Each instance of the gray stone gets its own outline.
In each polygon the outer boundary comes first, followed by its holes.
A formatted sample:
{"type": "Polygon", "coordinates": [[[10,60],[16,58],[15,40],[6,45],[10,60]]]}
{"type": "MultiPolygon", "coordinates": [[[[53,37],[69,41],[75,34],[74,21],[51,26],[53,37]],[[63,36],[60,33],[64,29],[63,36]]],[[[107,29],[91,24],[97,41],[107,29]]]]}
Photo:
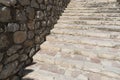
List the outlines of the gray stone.
{"type": "Polygon", "coordinates": [[[40,37],[41,36],[35,36],[35,43],[38,44],[39,44],[41,40],[40,37]]]}
{"type": "Polygon", "coordinates": [[[0,33],[4,32],[4,31],[1,27],[0,29],[0,33]]]}
{"type": "Polygon", "coordinates": [[[25,54],[21,54],[23,55],[20,55],[20,60],[21,62],[27,60],[28,58],[29,57],[25,54]]]}
{"type": "Polygon", "coordinates": [[[26,25],[28,25],[28,29],[30,30],[34,30],[35,29],[34,24],[35,26],[35,22],[31,21],[33,22],[30,22],[26,25]]]}
{"type": "Polygon", "coordinates": [[[46,27],[47,26],[47,22],[46,21],[42,21],[41,25],[42,27],[46,27]]]}
{"type": "Polygon", "coordinates": [[[25,65],[28,65],[32,63],[32,59],[27,59],[25,63],[25,65]]]}
{"type": "Polygon", "coordinates": [[[33,55],[34,55],[36,51],[35,48],[32,48],[29,54],[29,57],[33,57],[33,55]]]}
{"type": "Polygon", "coordinates": [[[15,53],[23,47],[20,45],[13,45],[12,47],[8,49],[7,54],[9,56],[10,56],[15,53]]]}
{"type": "Polygon", "coordinates": [[[20,77],[19,76],[15,76],[10,80],[20,80],[20,77]]]}
{"type": "Polygon", "coordinates": [[[31,3],[31,7],[38,8],[39,8],[39,4],[35,1],[37,0],[32,0],[31,3]]]}
{"type": "Polygon", "coordinates": [[[29,30],[28,29],[26,24],[24,23],[22,24],[20,24],[20,30],[25,31],[29,30]]]}
{"type": "Polygon", "coordinates": [[[24,42],[24,47],[32,47],[34,45],[34,41],[32,40],[28,40],[24,42]]]}
{"type": "Polygon", "coordinates": [[[49,19],[47,22],[47,26],[52,26],[52,23],[49,19]]]}
{"type": "Polygon", "coordinates": [[[36,30],[40,28],[40,22],[36,22],[35,24],[35,28],[36,30]]]}
{"type": "Polygon", "coordinates": [[[4,53],[0,52],[0,63],[2,61],[4,53]]]}
{"type": "Polygon", "coordinates": [[[0,16],[0,22],[9,22],[11,19],[11,15],[10,8],[6,7],[0,7],[0,14],[1,18],[0,16]]]}
{"type": "Polygon", "coordinates": [[[47,7],[47,11],[49,11],[50,12],[52,8],[52,5],[48,5],[47,7]]]}
{"type": "Polygon", "coordinates": [[[49,2],[49,0],[44,0],[45,5],[47,5],[49,2]]]}
{"type": "Polygon", "coordinates": [[[18,0],[22,6],[30,5],[30,0],[18,0]]]}
{"type": "Polygon", "coordinates": [[[14,61],[16,62],[13,62],[4,66],[2,69],[1,73],[0,74],[0,79],[4,80],[6,78],[14,74],[15,70],[16,69],[18,65],[18,61],[14,61]]]}
{"type": "Polygon", "coordinates": [[[20,23],[24,23],[28,20],[27,19],[26,15],[24,11],[17,11],[16,15],[17,13],[16,20],[19,21],[20,23]]]}
{"type": "Polygon", "coordinates": [[[2,70],[3,66],[4,65],[0,64],[0,73],[2,70]]]}
{"type": "Polygon", "coordinates": [[[9,40],[7,36],[3,34],[4,35],[0,35],[0,49],[7,48],[9,45],[10,44],[8,40],[9,40]]]}
{"type": "Polygon", "coordinates": [[[27,15],[29,19],[32,19],[30,20],[34,19],[35,15],[35,11],[34,8],[28,7],[26,9],[26,13],[29,15],[27,15]]]}
{"type": "Polygon", "coordinates": [[[37,30],[36,29],[35,34],[38,35],[42,34],[43,30],[42,29],[41,30],[37,30]]]}
{"type": "Polygon", "coordinates": [[[6,31],[10,32],[14,32],[18,30],[19,30],[19,24],[13,23],[9,23],[7,27],[6,26],[6,31]]]}
{"type": "Polygon", "coordinates": [[[10,5],[14,6],[16,4],[16,0],[0,0],[0,3],[6,6],[12,6],[10,5]]]}
{"type": "Polygon", "coordinates": [[[19,55],[17,54],[15,54],[9,57],[5,60],[4,64],[6,64],[15,60],[18,59],[19,55]]]}
{"type": "Polygon", "coordinates": [[[36,18],[40,20],[43,20],[44,17],[44,13],[41,11],[37,11],[36,18]]]}
{"type": "Polygon", "coordinates": [[[46,8],[46,6],[42,4],[40,4],[40,8],[41,10],[45,10],[46,8]]]}
{"type": "Polygon", "coordinates": [[[34,31],[28,31],[28,39],[33,39],[34,35],[34,31]]]}
{"type": "Polygon", "coordinates": [[[14,42],[18,44],[23,43],[27,38],[27,33],[24,31],[17,31],[19,32],[15,32],[14,35],[14,42]]]}
{"type": "Polygon", "coordinates": [[[37,0],[38,2],[39,3],[43,3],[44,0],[37,0]]]}

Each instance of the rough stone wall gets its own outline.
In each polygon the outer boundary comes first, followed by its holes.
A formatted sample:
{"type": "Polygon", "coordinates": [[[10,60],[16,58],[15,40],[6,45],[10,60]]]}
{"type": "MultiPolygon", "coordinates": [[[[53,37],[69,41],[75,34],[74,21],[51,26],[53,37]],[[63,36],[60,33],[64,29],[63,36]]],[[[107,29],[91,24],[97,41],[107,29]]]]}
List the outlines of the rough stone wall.
{"type": "Polygon", "coordinates": [[[32,56],[39,50],[39,46],[44,40],[45,42],[45,37],[48,33],[49,35],[50,30],[57,21],[59,18],[59,17],[69,2],[71,0],[0,0],[0,80],[20,80],[20,79],[22,76],[22,72],[24,68],[32,62],[32,56]]]}
{"type": "Polygon", "coordinates": [[[120,0],[118,0],[116,1],[120,3],[120,0]]]}

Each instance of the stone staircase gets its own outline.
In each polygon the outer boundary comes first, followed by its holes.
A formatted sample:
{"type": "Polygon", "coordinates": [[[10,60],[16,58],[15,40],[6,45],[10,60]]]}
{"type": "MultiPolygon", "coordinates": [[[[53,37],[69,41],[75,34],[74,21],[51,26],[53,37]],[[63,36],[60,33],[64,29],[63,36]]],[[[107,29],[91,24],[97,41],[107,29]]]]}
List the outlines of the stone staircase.
{"type": "Polygon", "coordinates": [[[51,31],[51,34],[47,36],[46,41],[41,45],[41,49],[34,57],[34,62],[36,62],[36,64],[30,66],[26,69],[32,70],[34,71],[30,73],[23,78],[26,80],[120,80],[120,9],[117,3],[111,0],[71,0],[70,4],[68,6],[61,17],[60,18],[58,22],[51,31]]]}

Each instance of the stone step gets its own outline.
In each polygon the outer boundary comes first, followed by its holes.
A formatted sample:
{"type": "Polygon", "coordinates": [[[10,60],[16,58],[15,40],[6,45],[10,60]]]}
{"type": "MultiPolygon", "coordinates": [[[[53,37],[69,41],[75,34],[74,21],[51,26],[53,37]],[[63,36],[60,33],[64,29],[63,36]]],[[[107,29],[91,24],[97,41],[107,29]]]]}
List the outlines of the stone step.
{"type": "MultiPolygon", "coordinates": [[[[105,10],[107,11],[103,10],[98,11],[96,10],[78,10],[80,11],[75,11],[72,13],[79,13],[77,14],[82,13],[104,13],[102,14],[106,13],[109,14],[110,13],[114,13],[112,14],[116,13],[114,14],[118,13],[119,15],[120,11],[118,10],[113,10],[109,11],[111,10],[105,10]]],[[[73,11],[65,11],[67,12],[63,13],[64,14],[71,13],[73,11]]]]}
{"type": "Polygon", "coordinates": [[[66,10],[64,11],[69,10],[73,11],[78,10],[100,10],[98,9],[107,10],[119,10],[119,7],[114,8],[116,7],[107,7],[109,8],[105,7],[102,7],[98,8],[94,7],[90,8],[92,7],[79,7],[75,8],[77,7],[70,8],[72,7],[68,7],[64,9],[66,10]]]}
{"type": "MultiPolygon", "coordinates": [[[[70,63],[70,60],[66,59],[68,60],[66,60],[62,58],[61,61],[59,58],[57,64],[60,63],[64,63],[62,64],[57,65],[59,66],[47,63],[44,63],[47,61],[43,62],[40,62],[42,61],[38,58],[35,58],[34,56],[35,61],[36,59],[35,63],[37,63],[33,65],[26,68],[26,70],[33,70],[33,72],[26,75],[23,80],[89,80],[96,79],[96,77],[93,77],[96,76],[100,75],[99,76],[99,78],[103,79],[101,80],[107,80],[105,79],[109,80],[113,79],[111,80],[119,80],[114,78],[108,77],[110,76],[106,74],[104,75],[99,74],[100,73],[95,73],[81,70],[77,69],[69,68],[68,67],[67,65],[66,68],[63,65],[69,64],[69,67],[74,65],[78,67],[82,66],[79,64],[76,63],[78,62],[74,61],[72,62],[77,62],[75,63],[70,63]],[[94,76],[88,76],[89,75],[94,75],[94,76]],[[65,62],[62,61],[65,60],[65,62]],[[107,77],[105,76],[106,75],[107,75],[107,77]]],[[[96,64],[93,63],[92,65],[90,62],[86,62],[86,63],[83,64],[89,64],[87,65],[86,65],[84,69],[87,69],[87,66],[91,66],[91,68],[95,66],[96,64]]],[[[39,53],[35,55],[40,56],[40,58],[43,57],[39,54],[42,52],[39,52],[39,53]]],[[[94,72],[95,70],[95,69],[97,70],[95,67],[94,72]]]]}
{"type": "Polygon", "coordinates": [[[68,7],[80,7],[78,6],[82,7],[80,6],[89,7],[94,7],[92,8],[97,7],[111,7],[109,8],[119,7],[119,3],[115,1],[116,2],[96,2],[90,1],[87,1],[83,2],[73,2],[69,3],[68,7]]]}
{"type": "Polygon", "coordinates": [[[53,51],[66,53],[77,54],[89,57],[92,56],[97,56],[98,58],[105,59],[115,60],[120,61],[120,50],[119,49],[104,47],[94,46],[90,45],[76,44],[69,43],[63,42],[57,42],[53,41],[55,42],[51,41],[50,42],[48,41],[47,41],[41,45],[41,49],[44,50],[49,51],[53,51]]]}
{"type": "Polygon", "coordinates": [[[86,9],[82,10],[83,9],[75,10],[67,10],[67,9],[63,12],[66,13],[72,13],[70,12],[77,13],[119,13],[120,11],[120,9],[114,10],[116,9],[112,10],[108,9],[103,9],[99,8],[101,9],[98,9],[94,10],[96,9],[92,10],[91,9],[85,10],[86,9]]]}
{"type": "Polygon", "coordinates": [[[80,25],[76,24],[64,24],[66,23],[62,24],[64,23],[61,23],[57,24],[53,27],[56,28],[63,28],[64,29],[65,28],[74,29],[87,30],[92,29],[104,31],[111,31],[116,32],[120,32],[120,27],[119,26],[111,25],[96,25],[98,24],[94,25],[88,25],[78,24],[80,25]]]}
{"type": "Polygon", "coordinates": [[[65,71],[66,70],[62,69],[58,66],[57,66],[50,64],[46,64],[39,61],[36,61],[36,64],[30,66],[25,69],[28,70],[34,70],[32,71],[34,72],[30,73],[23,78],[23,80],[85,80],[81,78],[82,79],[77,79],[76,77],[76,79],[72,77],[63,75],[65,71]]]}
{"type": "Polygon", "coordinates": [[[118,40],[108,39],[100,38],[90,37],[78,36],[74,35],[76,36],[70,35],[66,35],[56,34],[52,34],[46,37],[48,38],[45,40],[50,41],[54,41],[58,42],[56,41],[63,42],[71,43],[78,44],[85,44],[97,46],[107,47],[116,48],[120,48],[120,41],[118,40]]]}
{"type": "MultiPolygon", "coordinates": [[[[103,2],[112,3],[117,1],[115,0],[96,0],[98,1],[94,0],[91,0],[91,2],[95,2],[97,3],[98,2],[103,2]]],[[[71,3],[75,3],[82,2],[90,2],[89,0],[71,0],[71,3]]]]}
{"type": "Polygon", "coordinates": [[[91,17],[93,16],[72,16],[74,17],[66,16],[62,16],[61,15],[60,20],[79,20],[77,21],[82,20],[101,20],[112,21],[116,21],[114,20],[119,21],[120,21],[120,17],[107,17],[97,16],[91,17]]]}
{"type": "Polygon", "coordinates": [[[117,25],[120,26],[120,21],[114,21],[116,20],[111,21],[101,20],[86,20],[88,19],[84,20],[60,20],[62,19],[58,20],[58,25],[59,23],[66,24],[71,24],[84,25],[115,25],[113,26],[117,25]]]}
{"type": "MultiPolygon", "coordinates": [[[[104,4],[100,5],[100,3],[96,4],[98,3],[94,4],[96,3],[86,3],[84,4],[78,3],[74,4],[69,4],[67,7],[69,8],[67,9],[72,8],[77,8],[75,9],[84,8],[82,7],[87,8],[102,8],[102,9],[106,8],[110,9],[111,8],[120,8],[119,4],[115,4],[117,3],[108,5],[104,4]]],[[[109,4],[109,3],[108,2],[108,4],[109,4]]]]}
{"type": "Polygon", "coordinates": [[[89,36],[94,37],[106,38],[115,39],[120,39],[120,34],[119,36],[120,32],[112,32],[108,31],[110,32],[106,31],[94,30],[95,29],[91,30],[85,30],[75,29],[71,29],[63,28],[65,29],[61,28],[55,28],[51,30],[51,33],[56,34],[60,34],[64,35],[64,34],[68,35],[79,36],[84,36],[91,37],[89,36]]]}
{"type": "MultiPolygon", "coordinates": [[[[111,61],[111,62],[107,60],[102,59],[104,60],[102,60],[96,57],[87,57],[79,55],[75,55],[67,53],[56,52],[56,54],[57,55],[53,56],[48,55],[50,54],[50,50],[48,53],[46,50],[42,50],[40,51],[34,56],[34,60],[35,60],[39,62],[43,62],[48,65],[42,67],[46,67],[43,69],[46,70],[59,73],[60,74],[62,74],[66,76],[68,75],[67,72],[68,70],[69,72],[69,76],[71,76],[72,73],[70,71],[75,71],[75,70],[79,71],[84,72],[84,75],[87,71],[87,73],[90,72],[92,73],[93,72],[101,74],[105,74],[101,71],[105,70],[109,72],[114,74],[119,73],[119,69],[116,67],[112,65],[108,65],[104,64],[107,62],[110,63],[115,61],[111,61]],[[106,67],[110,67],[114,69],[111,71],[106,69],[106,67]],[[118,69],[118,71],[115,71],[115,69],[118,69]],[[102,64],[99,64],[100,63],[102,64]],[[49,65],[50,64],[52,65],[49,65]],[[47,68],[48,67],[50,68],[47,68]],[[59,69],[60,68],[62,69],[59,69]]],[[[83,80],[85,79],[81,77],[80,79],[83,80]]],[[[77,79],[78,79],[78,77],[74,77],[77,79]]],[[[83,73],[80,74],[83,75],[83,73]]],[[[106,75],[109,76],[111,75],[106,75]]],[[[118,77],[117,74],[116,76],[118,77]]],[[[87,79],[87,76],[86,77],[87,79]]]]}
{"type": "Polygon", "coordinates": [[[110,17],[108,16],[115,17],[119,17],[120,15],[120,13],[63,13],[62,16],[72,16],[70,17],[77,16],[103,16],[104,17],[105,16],[110,17]]]}

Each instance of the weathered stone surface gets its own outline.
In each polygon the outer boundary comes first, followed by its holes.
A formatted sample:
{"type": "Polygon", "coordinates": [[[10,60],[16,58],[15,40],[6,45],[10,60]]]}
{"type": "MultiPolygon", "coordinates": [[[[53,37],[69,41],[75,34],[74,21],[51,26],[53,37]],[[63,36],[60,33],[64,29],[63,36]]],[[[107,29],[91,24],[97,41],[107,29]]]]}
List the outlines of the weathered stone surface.
{"type": "Polygon", "coordinates": [[[33,39],[34,37],[34,31],[29,31],[28,34],[28,39],[33,39]]]}
{"type": "Polygon", "coordinates": [[[46,21],[42,21],[41,26],[44,27],[48,24],[47,23],[46,21]]]}
{"type": "Polygon", "coordinates": [[[0,52],[0,63],[3,58],[4,53],[0,52]]]}
{"type": "Polygon", "coordinates": [[[29,5],[30,5],[30,0],[18,0],[22,6],[29,5]]]}
{"type": "Polygon", "coordinates": [[[14,35],[14,42],[20,44],[18,43],[23,43],[27,38],[27,33],[23,31],[17,31],[19,32],[15,32],[14,35]]]}
{"type": "Polygon", "coordinates": [[[35,1],[37,0],[32,0],[31,3],[31,7],[38,8],[39,8],[39,4],[35,1]]]}
{"type": "Polygon", "coordinates": [[[3,66],[4,65],[0,64],[0,73],[2,70],[3,66]]]}
{"type": "Polygon", "coordinates": [[[40,20],[42,20],[44,17],[44,13],[41,11],[37,11],[36,18],[40,20]]]}
{"type": "Polygon", "coordinates": [[[20,77],[19,76],[15,76],[10,80],[20,80],[20,77]]]}
{"type": "Polygon", "coordinates": [[[32,19],[30,20],[34,19],[35,15],[35,11],[34,8],[28,7],[27,6],[26,11],[28,15],[27,15],[29,19],[32,19]]]}
{"type": "Polygon", "coordinates": [[[0,3],[6,6],[12,6],[10,5],[14,6],[15,5],[17,1],[15,0],[0,0],[0,3]]]}
{"type": "Polygon", "coordinates": [[[40,36],[35,36],[35,43],[40,43],[41,39],[40,40],[40,36]]]}
{"type": "MultiPolygon", "coordinates": [[[[45,37],[48,32],[50,32],[51,27],[53,27],[54,23],[52,23],[51,24],[53,17],[58,17],[58,13],[59,15],[61,13],[60,9],[56,9],[63,6],[59,6],[58,3],[61,4],[61,1],[57,0],[58,1],[50,0],[0,0],[0,80],[21,80],[21,76],[22,77],[24,72],[23,71],[24,68],[32,63],[33,59],[33,55],[41,48],[39,47],[42,42],[45,41],[45,37]]],[[[50,71],[54,71],[57,73],[61,73],[62,71],[63,70],[59,70],[55,71],[57,69],[53,70],[50,71]]],[[[67,2],[63,3],[66,4],[67,4],[67,2]]],[[[52,69],[51,67],[50,69],[52,69]]]]}
{"type": "Polygon", "coordinates": [[[36,48],[32,48],[29,54],[29,57],[33,57],[33,55],[34,55],[36,50],[34,49],[36,48]]]}
{"type": "Polygon", "coordinates": [[[36,0],[39,2],[37,3],[41,3],[45,0],[36,0]]]}
{"type": "Polygon", "coordinates": [[[11,15],[10,8],[6,7],[0,7],[0,16],[3,16],[0,18],[0,22],[9,22],[11,19],[11,15]]]}
{"type": "Polygon", "coordinates": [[[28,40],[24,42],[24,46],[27,47],[32,47],[34,44],[33,40],[28,40]]]}
{"type": "Polygon", "coordinates": [[[10,43],[9,42],[7,35],[2,34],[1,36],[0,34],[0,49],[2,49],[8,47],[10,43]]]}
{"type": "Polygon", "coordinates": [[[14,32],[18,30],[19,30],[19,24],[13,23],[9,23],[6,29],[6,31],[10,32],[14,32]]]}
{"type": "Polygon", "coordinates": [[[18,62],[16,61],[14,62],[13,62],[4,66],[0,74],[0,79],[4,79],[10,76],[11,75],[13,75],[16,68],[17,68],[18,64],[18,62]]]}
{"type": "Polygon", "coordinates": [[[3,31],[4,32],[3,28],[0,28],[0,35],[3,31]]]}
{"type": "Polygon", "coordinates": [[[22,54],[21,56],[20,54],[20,61],[24,61],[28,59],[28,56],[26,54],[22,54]]]}
{"type": "Polygon", "coordinates": [[[15,54],[9,57],[5,60],[4,64],[6,64],[10,62],[15,61],[17,59],[19,59],[19,54],[15,54]]]}
{"type": "Polygon", "coordinates": [[[28,29],[30,30],[34,30],[35,29],[34,24],[34,22],[30,22],[26,25],[28,25],[28,29]]]}
{"type": "Polygon", "coordinates": [[[13,55],[14,54],[22,48],[22,46],[20,45],[13,45],[12,47],[8,49],[7,54],[9,56],[13,55]]]}
{"type": "Polygon", "coordinates": [[[27,25],[28,24],[24,24],[24,23],[20,25],[20,30],[25,31],[27,31],[28,30],[27,25]]]}
{"type": "Polygon", "coordinates": [[[17,13],[16,20],[19,21],[21,23],[25,23],[27,21],[27,17],[24,11],[17,11],[16,15],[17,13]]]}

